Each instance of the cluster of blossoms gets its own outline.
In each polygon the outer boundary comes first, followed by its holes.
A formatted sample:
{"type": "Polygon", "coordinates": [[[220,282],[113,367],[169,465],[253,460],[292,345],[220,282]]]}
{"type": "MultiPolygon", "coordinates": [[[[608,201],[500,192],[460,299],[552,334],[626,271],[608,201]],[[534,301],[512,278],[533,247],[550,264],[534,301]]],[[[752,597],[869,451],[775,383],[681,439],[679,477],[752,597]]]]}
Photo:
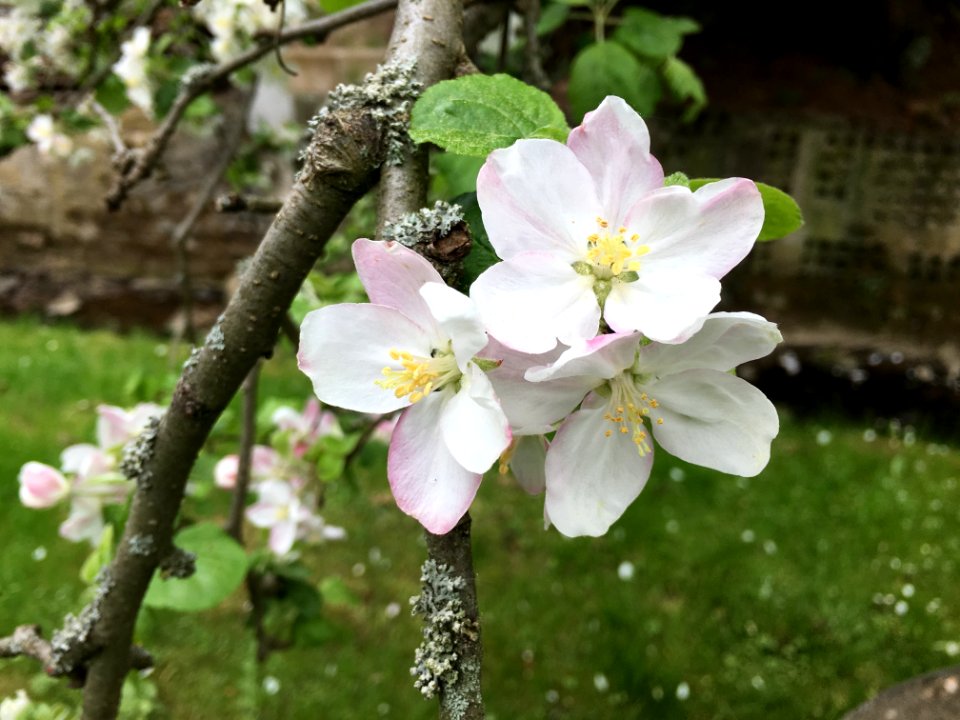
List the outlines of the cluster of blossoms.
{"type": "Polygon", "coordinates": [[[153,113],[153,87],[148,74],[148,55],[151,42],[151,30],[146,27],[138,27],[134,31],[130,39],[121,43],[121,57],[112,67],[113,73],[123,81],[128,99],[150,117],[153,113]]]}
{"type": "Polygon", "coordinates": [[[28,0],[17,4],[5,15],[0,15],[0,50],[7,59],[3,66],[3,81],[11,92],[19,92],[29,87],[38,76],[64,75],[73,78],[81,65],[77,60],[75,39],[91,19],[90,10],[82,0],[66,0],[53,6],[28,0]],[[52,14],[48,13],[51,7],[56,11],[52,14]]]}
{"type": "MultiPolygon", "coordinates": [[[[257,496],[257,502],[247,509],[246,517],[253,526],[269,530],[268,548],[276,555],[282,557],[288,554],[298,540],[311,543],[343,539],[346,532],[341,528],[327,524],[317,512],[318,498],[313,490],[315,477],[314,465],[310,458],[310,452],[321,439],[328,436],[342,437],[343,433],[333,412],[322,411],[316,399],[311,398],[302,413],[290,407],[280,407],[273,413],[272,422],[277,431],[271,436],[274,446],[256,445],[251,449],[250,488],[257,496]]],[[[240,458],[234,454],[221,458],[214,470],[215,484],[222,489],[233,490],[236,486],[240,458]]]]}
{"type": "Polygon", "coordinates": [[[120,407],[101,405],[97,408],[98,417],[96,430],[97,444],[78,444],[67,447],[62,453],[59,469],[37,462],[28,462],[21,469],[19,475],[19,497],[24,506],[36,509],[48,508],[68,501],[70,508],[69,515],[59,528],[60,535],[73,542],[87,540],[92,544],[97,544],[104,528],[103,506],[125,504],[133,485],[120,471],[119,467],[124,446],[139,435],[147,426],[151,419],[164,413],[162,407],[149,403],[142,403],[128,411],[120,407]]]}
{"type": "MultiPolygon", "coordinates": [[[[280,22],[280,9],[272,10],[269,5],[261,0],[206,0],[195,5],[193,12],[205,25],[213,36],[211,52],[215,59],[222,62],[240,54],[250,46],[252,40],[257,34],[275,30],[280,22]]],[[[285,0],[283,9],[285,22],[294,23],[302,21],[306,16],[306,8],[302,0],[285,0]]]]}
{"type": "Polygon", "coordinates": [[[760,230],[764,215],[761,197],[753,181],[737,178],[711,183],[694,192],[682,185],[665,186],[662,168],[649,151],[649,133],[642,119],[621,98],[609,97],[563,142],[526,139],[490,154],[477,179],[478,198],[490,241],[501,259],[474,282],[468,297],[446,286],[426,259],[395,243],[357,240],[353,260],[372,304],[343,304],[312,311],[303,322],[299,363],[323,402],[353,410],[384,413],[403,409],[388,454],[388,478],[398,505],[433,533],[445,533],[455,526],[472,502],[484,472],[500,457],[529,492],[546,491],[545,518],[565,535],[602,535],[640,493],[653,465],[654,443],[683,460],[730,473],[753,476],[764,468],[779,424],[775,409],[762,393],[731,373],[739,364],[767,355],[782,338],[775,325],[751,313],[711,313],[720,298],[720,278],[748,254],[760,230]]]}

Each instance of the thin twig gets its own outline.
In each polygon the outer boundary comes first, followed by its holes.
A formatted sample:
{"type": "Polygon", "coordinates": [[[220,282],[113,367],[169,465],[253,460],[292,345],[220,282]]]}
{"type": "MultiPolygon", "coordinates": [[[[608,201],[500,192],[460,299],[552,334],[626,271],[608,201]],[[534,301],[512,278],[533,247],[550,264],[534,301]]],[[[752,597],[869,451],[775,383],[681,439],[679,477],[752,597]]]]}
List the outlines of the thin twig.
{"type": "Polygon", "coordinates": [[[102,121],[108,132],[114,151],[114,163],[118,162],[129,153],[129,149],[123,139],[117,119],[104,108],[101,104],[91,97],[89,101],[90,106],[102,121]]]}
{"type": "MultiPolygon", "coordinates": [[[[255,62],[273,50],[275,43],[267,40],[228,61],[215,66],[193,78],[192,82],[183,84],[178,95],[161,124],[142,149],[136,151],[136,160],[129,169],[118,177],[106,198],[107,207],[112,210],[118,209],[132,188],[152,173],[189,105],[199,96],[238,70],[255,62]]],[[[331,31],[386,11],[396,6],[396,0],[367,0],[367,1],[330,15],[306,22],[282,32],[276,42],[282,45],[306,37],[312,37],[323,40],[331,31]]]]}
{"type": "Polygon", "coordinates": [[[247,212],[265,214],[276,214],[283,205],[283,201],[277,198],[255,196],[232,192],[221,195],[217,199],[215,205],[217,211],[223,213],[247,212]]]}
{"type": "Polygon", "coordinates": [[[222,145],[217,152],[217,160],[199,191],[194,198],[193,204],[187,214],[174,230],[171,240],[177,259],[177,275],[181,293],[181,300],[184,316],[184,336],[191,345],[195,343],[195,328],[193,320],[193,294],[190,270],[188,241],[197,223],[208,206],[243,137],[246,126],[246,121],[255,91],[255,87],[248,92],[241,105],[240,111],[232,118],[230,113],[226,113],[223,119],[226,129],[222,145]]]}
{"type": "Polygon", "coordinates": [[[247,495],[250,485],[253,450],[256,440],[257,396],[261,362],[257,361],[245,379],[241,388],[242,398],[242,422],[236,482],[226,532],[240,544],[243,545],[243,523],[247,495]]]}

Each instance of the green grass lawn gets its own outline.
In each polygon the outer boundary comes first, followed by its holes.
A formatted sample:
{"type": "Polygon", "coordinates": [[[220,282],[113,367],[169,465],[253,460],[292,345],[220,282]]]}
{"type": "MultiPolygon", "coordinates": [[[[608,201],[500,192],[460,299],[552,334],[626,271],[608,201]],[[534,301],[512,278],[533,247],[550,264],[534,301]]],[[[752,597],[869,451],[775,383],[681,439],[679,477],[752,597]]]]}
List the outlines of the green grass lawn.
{"type": "MultiPolygon", "coordinates": [[[[834,718],[888,684],[958,660],[948,653],[960,642],[958,484],[960,461],[956,451],[907,432],[874,431],[841,421],[798,422],[782,409],[783,428],[767,470],[756,479],[738,479],[680,463],[661,453],[644,494],[604,538],[571,540],[542,528],[542,504],[497,476],[486,479],[474,507],[475,550],[485,649],[484,682],[489,716],[501,720],[639,718],[834,718]]],[[[324,516],[349,530],[349,539],[310,552],[317,579],[340,576],[358,601],[325,607],[332,629],[328,643],[276,654],[257,668],[240,592],[214,611],[193,615],[151,611],[141,621],[140,638],[159,660],[153,675],[166,718],[433,718],[436,704],[419,698],[408,672],[420,627],[408,611],[425,551],[418,525],[394,507],[383,475],[373,472],[331,490],[324,516]]],[[[161,400],[184,354],[157,337],[85,332],[23,320],[0,325],[0,548],[0,635],[22,622],[38,622],[49,628],[82,602],[78,569],[88,549],[58,539],[59,511],[27,511],[17,502],[17,471],[29,459],[57,465],[59,451],[68,444],[92,440],[96,404],[161,400]]],[[[310,389],[285,348],[266,366],[263,393],[304,399],[310,389]]],[[[35,663],[0,661],[0,698],[35,683],[35,663]]],[[[58,684],[42,684],[46,697],[77,698],[58,684]]],[[[213,497],[191,507],[223,512],[223,498],[213,497]]],[[[196,475],[210,471],[207,459],[196,475]]]]}

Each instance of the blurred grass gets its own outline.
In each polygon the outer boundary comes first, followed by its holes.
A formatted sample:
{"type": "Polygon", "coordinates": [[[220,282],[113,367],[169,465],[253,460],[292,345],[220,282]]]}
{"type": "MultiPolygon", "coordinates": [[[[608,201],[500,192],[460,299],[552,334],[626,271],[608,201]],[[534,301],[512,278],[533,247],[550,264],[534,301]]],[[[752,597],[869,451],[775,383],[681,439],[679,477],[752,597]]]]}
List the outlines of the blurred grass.
{"type": "MultiPolygon", "coordinates": [[[[866,428],[835,420],[799,423],[782,411],[783,428],[769,467],[759,478],[739,479],[692,467],[661,454],[645,491],[605,538],[572,540],[542,529],[542,505],[499,477],[488,477],[473,508],[476,558],[485,648],[484,682],[490,717],[504,720],[638,718],[833,718],[891,683],[954,661],[944,650],[960,639],[958,580],[960,461],[954,449],[925,442],[912,431],[866,428]]],[[[307,558],[318,577],[341,576],[359,601],[325,608],[334,630],[325,645],[277,653],[257,669],[240,592],[219,609],[195,616],[153,611],[143,617],[139,635],[159,660],[153,677],[170,718],[435,718],[435,704],[418,697],[408,673],[420,630],[407,602],[416,591],[424,547],[417,524],[394,508],[373,447],[356,483],[332,487],[324,514],[329,522],[348,528],[348,540],[319,548],[307,558]]],[[[0,324],[0,522],[0,635],[21,622],[39,622],[49,629],[83,600],[77,574],[87,549],[56,538],[61,511],[28,511],[17,500],[16,472],[29,459],[55,464],[63,446],[92,439],[96,404],[164,400],[185,353],[150,335],[117,336],[19,320],[0,324]]],[[[286,348],[265,366],[263,393],[302,401],[310,390],[286,348]]],[[[0,663],[0,698],[30,684],[37,668],[26,660],[0,663]]],[[[214,495],[190,507],[222,512],[224,498],[214,495]]],[[[59,684],[46,697],[76,698],[59,684]]],[[[234,409],[221,425],[228,435],[236,419],[234,409]]],[[[211,469],[211,457],[196,471],[197,480],[211,469]]]]}

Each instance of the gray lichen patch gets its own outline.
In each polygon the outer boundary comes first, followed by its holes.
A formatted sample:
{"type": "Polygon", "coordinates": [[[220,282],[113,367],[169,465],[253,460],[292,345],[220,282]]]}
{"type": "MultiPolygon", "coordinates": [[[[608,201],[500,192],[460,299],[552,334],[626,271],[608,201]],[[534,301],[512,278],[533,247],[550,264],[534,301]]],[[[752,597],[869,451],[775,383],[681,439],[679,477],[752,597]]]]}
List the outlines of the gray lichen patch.
{"type": "MultiPolygon", "coordinates": [[[[314,130],[336,110],[364,110],[376,123],[380,130],[383,146],[383,156],[387,164],[400,165],[414,145],[408,134],[410,114],[413,103],[423,90],[423,84],[414,78],[415,63],[411,61],[396,61],[380,65],[375,72],[367,74],[360,85],[339,84],[329,95],[326,104],[307,124],[314,130]]],[[[311,165],[318,148],[311,142],[299,156],[307,166],[311,165]]]]}
{"type": "Polygon", "coordinates": [[[96,579],[98,587],[93,599],[78,615],[68,614],[64,620],[63,627],[54,634],[51,640],[51,665],[45,670],[51,675],[57,676],[68,675],[78,667],[94,652],[95,648],[90,647],[93,631],[101,619],[103,600],[112,589],[114,584],[109,568],[103,568],[96,579]]]}
{"type": "Polygon", "coordinates": [[[479,636],[474,622],[466,616],[461,594],[466,584],[464,578],[454,575],[449,566],[429,559],[422,565],[421,578],[422,589],[421,594],[411,599],[412,613],[423,617],[423,640],[415,653],[415,663],[410,672],[415,678],[414,686],[427,698],[432,698],[443,688],[454,686],[460,677],[460,657],[456,648],[465,639],[473,642],[479,636]]]}
{"type": "Polygon", "coordinates": [[[206,337],[205,345],[214,351],[223,351],[226,349],[225,338],[221,325],[221,320],[219,317],[218,320],[213,326],[206,337]]]}
{"type": "Polygon", "coordinates": [[[148,557],[153,554],[156,548],[155,538],[151,535],[136,534],[129,538],[128,543],[129,552],[137,556],[148,557]]]}
{"type": "Polygon", "coordinates": [[[404,215],[394,222],[386,224],[383,229],[383,239],[396,241],[411,248],[420,243],[429,243],[450,234],[454,228],[464,221],[463,209],[458,205],[437,200],[432,208],[422,208],[415,212],[404,215]]]}
{"type": "Polygon", "coordinates": [[[145,427],[138,436],[124,447],[120,468],[121,472],[129,479],[137,483],[138,487],[148,488],[152,480],[151,473],[145,468],[152,457],[160,423],[161,416],[150,417],[145,427]]]}
{"type": "Polygon", "coordinates": [[[164,579],[176,578],[177,579],[184,579],[193,575],[196,570],[196,554],[179,548],[174,548],[172,552],[160,562],[159,567],[161,575],[164,579]]]}

